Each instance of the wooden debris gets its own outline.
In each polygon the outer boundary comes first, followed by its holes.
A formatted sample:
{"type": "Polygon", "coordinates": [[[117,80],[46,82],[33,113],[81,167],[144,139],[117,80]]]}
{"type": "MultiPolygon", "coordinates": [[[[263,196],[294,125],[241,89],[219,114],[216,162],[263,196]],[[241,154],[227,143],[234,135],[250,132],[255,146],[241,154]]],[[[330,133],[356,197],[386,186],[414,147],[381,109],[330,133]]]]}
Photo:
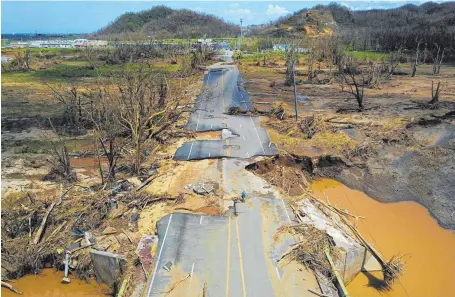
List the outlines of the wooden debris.
{"type": "Polygon", "coordinates": [[[189,272],[185,277],[173,284],[169,289],[169,290],[166,291],[164,296],[166,296],[170,294],[178,285],[190,277],[191,274],[189,272]]]}
{"type": "Polygon", "coordinates": [[[308,289],[308,291],[318,296],[323,297],[331,297],[325,294],[319,293],[317,291],[310,289],[308,289]]]}
{"type": "Polygon", "coordinates": [[[94,245],[94,243],[91,244],[79,247],[69,251],[70,254],[75,253],[75,252],[86,248],[94,245]]]}
{"type": "Polygon", "coordinates": [[[45,228],[48,217],[51,212],[56,204],[54,201],[49,207],[45,215],[37,232],[33,241],[34,246],[35,245],[38,244],[42,236],[42,234],[45,228]]]}
{"type": "Polygon", "coordinates": [[[14,287],[10,284],[3,281],[1,281],[1,286],[7,288],[12,291],[18,294],[22,295],[23,293],[14,287]]]}

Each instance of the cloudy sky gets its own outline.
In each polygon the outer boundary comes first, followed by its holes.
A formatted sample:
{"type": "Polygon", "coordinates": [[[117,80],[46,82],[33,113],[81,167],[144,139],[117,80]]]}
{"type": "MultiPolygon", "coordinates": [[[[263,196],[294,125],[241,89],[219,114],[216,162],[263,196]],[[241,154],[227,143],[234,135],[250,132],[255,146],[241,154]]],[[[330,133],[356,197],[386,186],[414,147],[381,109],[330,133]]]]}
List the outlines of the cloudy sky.
{"type": "MultiPolygon", "coordinates": [[[[260,1],[171,1],[164,2],[150,1],[133,1],[81,1],[71,2],[59,1],[41,2],[35,1],[31,2],[23,1],[1,1],[1,33],[25,33],[29,32],[52,33],[88,33],[93,32],[108,24],[121,14],[127,12],[136,12],[151,8],[156,5],[163,4],[176,9],[185,8],[215,15],[233,23],[238,23],[242,17],[245,25],[266,23],[277,18],[307,7],[312,7],[318,4],[328,4],[330,1],[277,1],[272,2],[260,1]]],[[[358,1],[346,0],[337,2],[354,10],[377,8],[393,8],[409,3],[419,4],[424,2],[419,1],[391,0],[358,1]]]]}

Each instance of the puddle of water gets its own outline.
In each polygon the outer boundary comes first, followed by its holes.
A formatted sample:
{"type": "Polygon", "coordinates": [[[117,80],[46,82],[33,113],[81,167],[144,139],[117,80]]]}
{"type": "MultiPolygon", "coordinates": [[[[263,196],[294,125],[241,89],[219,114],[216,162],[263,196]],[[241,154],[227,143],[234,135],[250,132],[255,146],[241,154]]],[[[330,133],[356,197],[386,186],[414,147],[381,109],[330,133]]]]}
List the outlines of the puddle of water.
{"type": "MultiPolygon", "coordinates": [[[[82,157],[78,158],[71,158],[70,162],[72,167],[76,169],[82,169],[86,172],[84,173],[90,174],[90,175],[99,173],[98,161],[98,157],[82,157]]],[[[107,160],[104,156],[103,158],[102,156],[101,161],[103,169],[104,171],[106,168],[107,160]]]]}
{"type": "Polygon", "coordinates": [[[455,235],[452,231],[443,229],[424,207],[414,202],[381,203],[358,191],[353,190],[334,180],[324,179],[312,183],[312,189],[315,195],[320,198],[327,196],[331,204],[341,208],[348,209],[350,213],[364,216],[365,220],[360,220],[358,228],[361,233],[387,260],[397,253],[410,255],[405,267],[406,271],[400,281],[394,284],[391,291],[381,292],[375,289],[382,278],[382,272],[366,273],[360,273],[347,287],[349,294],[355,297],[384,296],[402,296],[419,297],[423,296],[442,297],[455,296],[455,235]]]}
{"type": "MultiPolygon", "coordinates": [[[[75,279],[75,276],[71,277],[71,283],[67,284],[60,284],[63,277],[63,272],[52,269],[45,269],[38,275],[27,275],[11,283],[16,288],[22,292],[24,297],[60,297],[64,296],[67,297],[78,296],[105,297],[109,292],[109,288],[105,285],[97,284],[95,280],[88,282],[75,279]]],[[[14,297],[21,296],[3,287],[1,289],[1,296],[6,297],[14,297]]]]}

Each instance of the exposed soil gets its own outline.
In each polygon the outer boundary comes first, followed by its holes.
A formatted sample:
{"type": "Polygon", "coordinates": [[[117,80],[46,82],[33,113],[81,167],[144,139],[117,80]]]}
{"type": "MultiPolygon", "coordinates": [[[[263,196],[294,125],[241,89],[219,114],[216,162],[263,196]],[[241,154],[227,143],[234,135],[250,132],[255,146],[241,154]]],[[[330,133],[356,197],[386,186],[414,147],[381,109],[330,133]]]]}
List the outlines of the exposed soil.
{"type": "MultiPolygon", "coordinates": [[[[249,92],[257,109],[262,112],[271,112],[269,117],[264,116],[262,122],[282,155],[290,155],[301,158],[311,158],[313,165],[312,175],[338,179],[349,186],[365,192],[370,196],[384,202],[415,201],[425,206],[444,228],[455,229],[455,188],[455,120],[453,115],[455,111],[455,85],[453,81],[455,69],[452,65],[444,65],[438,77],[430,76],[431,65],[421,65],[415,78],[407,76],[395,76],[381,84],[378,88],[366,89],[366,108],[360,112],[356,110],[356,106],[348,94],[342,93],[337,83],[315,84],[302,84],[297,87],[299,94],[308,96],[308,100],[299,105],[300,122],[295,123],[292,87],[287,87],[282,84],[284,78],[283,65],[279,63],[273,67],[262,67],[253,65],[239,66],[246,81],[245,87],[249,92]],[[432,80],[440,80],[444,87],[441,94],[441,102],[433,106],[426,104],[430,98],[432,80]],[[274,112],[279,104],[284,111],[284,117],[278,117],[274,112]],[[315,121],[307,121],[312,117],[315,121]]],[[[270,174],[260,173],[270,181],[280,176],[280,169],[272,169],[270,174]]],[[[301,61],[300,70],[305,73],[305,61],[301,61]]],[[[320,69],[321,76],[327,75],[327,69],[320,69]]],[[[292,185],[288,193],[298,194],[291,189],[297,187],[292,185]]],[[[408,71],[405,65],[401,65],[400,71],[408,71]]],[[[288,190],[285,185],[282,191],[287,194],[288,190]]]]}

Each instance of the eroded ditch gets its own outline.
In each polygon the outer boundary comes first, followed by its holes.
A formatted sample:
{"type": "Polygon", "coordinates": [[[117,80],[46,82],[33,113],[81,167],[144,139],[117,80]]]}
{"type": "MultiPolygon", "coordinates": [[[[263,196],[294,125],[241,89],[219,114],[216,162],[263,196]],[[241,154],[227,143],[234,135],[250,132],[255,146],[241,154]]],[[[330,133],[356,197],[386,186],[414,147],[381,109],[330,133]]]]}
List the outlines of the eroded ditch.
{"type": "Polygon", "coordinates": [[[247,166],[246,169],[260,176],[281,189],[286,196],[301,196],[309,189],[323,202],[330,201],[331,204],[352,214],[365,217],[358,225],[358,230],[387,260],[398,253],[405,256],[406,260],[405,273],[400,280],[393,285],[390,291],[384,292],[383,276],[381,272],[361,272],[347,286],[348,292],[353,296],[362,297],[387,295],[392,296],[455,296],[455,285],[453,281],[455,277],[455,236],[452,230],[443,229],[425,207],[415,202],[409,201],[394,203],[384,203],[374,199],[359,191],[351,189],[336,180],[323,178],[328,172],[332,172],[331,176],[350,167],[337,157],[325,156],[315,158],[286,155],[261,160],[247,166]]]}

